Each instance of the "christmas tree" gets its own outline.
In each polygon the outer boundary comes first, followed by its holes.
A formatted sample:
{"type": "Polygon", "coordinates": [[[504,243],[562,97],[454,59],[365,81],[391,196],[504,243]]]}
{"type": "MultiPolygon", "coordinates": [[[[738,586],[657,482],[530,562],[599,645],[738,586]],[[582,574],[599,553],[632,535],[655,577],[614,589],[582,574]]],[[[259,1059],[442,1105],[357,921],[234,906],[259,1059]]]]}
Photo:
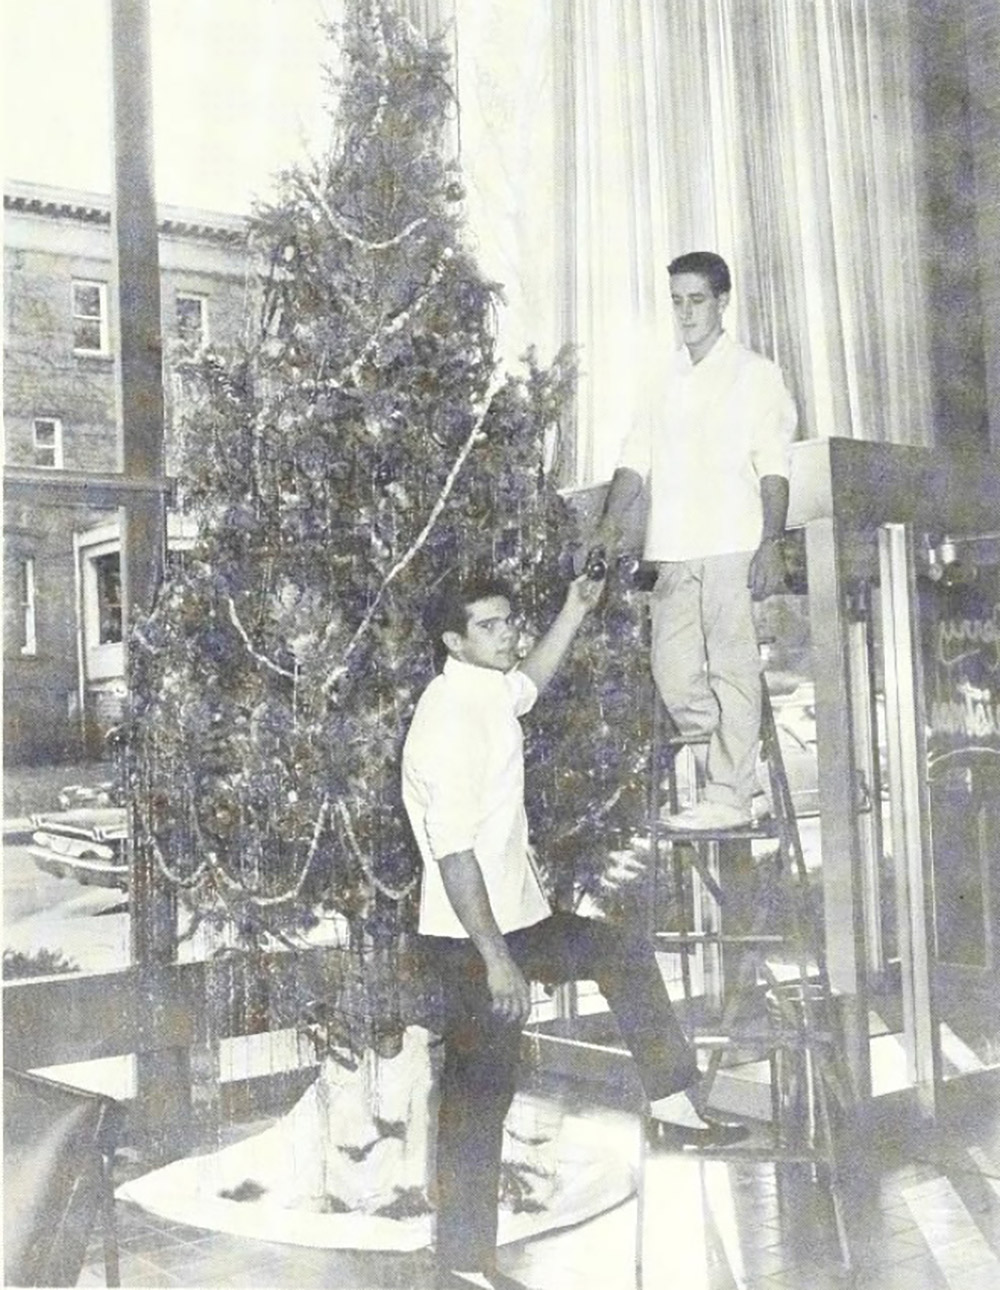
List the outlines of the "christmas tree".
{"type": "MultiPolygon", "coordinates": [[[[434,645],[420,628],[424,605],[440,579],[486,566],[511,581],[527,634],[545,627],[564,596],[574,520],[555,486],[560,426],[574,377],[566,354],[543,370],[530,353],[517,374],[498,372],[493,334],[501,289],[484,278],[462,240],[462,180],[443,147],[452,100],[447,55],[377,3],[360,3],[343,31],[342,75],[333,85],[332,139],[324,157],[281,174],[274,198],[251,219],[250,250],[261,268],[254,315],[239,353],[205,355],[186,422],[180,505],[199,522],[197,544],[170,571],[153,612],[135,631],[132,776],[146,844],[195,920],[225,930],[246,947],[291,943],[322,916],[339,918],[351,947],[393,947],[413,927],[419,863],[401,803],[398,760],[413,704],[433,674],[434,645]]],[[[563,904],[607,889],[612,853],[626,842],[643,812],[647,706],[637,700],[645,667],[630,593],[612,585],[559,682],[527,728],[531,819],[538,851],[563,904]]],[[[373,990],[371,1009],[393,1008],[373,990]]]]}

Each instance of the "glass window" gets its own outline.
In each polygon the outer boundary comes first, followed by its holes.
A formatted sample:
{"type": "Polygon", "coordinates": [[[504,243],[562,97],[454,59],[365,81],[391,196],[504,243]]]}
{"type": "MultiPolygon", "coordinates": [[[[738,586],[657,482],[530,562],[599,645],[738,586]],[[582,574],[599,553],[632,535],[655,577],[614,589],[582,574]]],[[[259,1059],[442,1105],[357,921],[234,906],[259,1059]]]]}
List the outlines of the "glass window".
{"type": "Polygon", "coordinates": [[[207,343],[207,301],[203,296],[178,292],[176,298],[176,321],[178,337],[185,347],[196,350],[207,343]]]}
{"type": "Polygon", "coordinates": [[[96,577],[98,612],[98,639],[100,644],[110,644],[122,642],[121,562],[119,552],[111,552],[94,558],[96,577]]]}
{"type": "Polygon", "coordinates": [[[74,350],[79,352],[105,354],[108,350],[107,319],[107,290],[106,283],[78,280],[72,283],[73,341],[74,350]]]}
{"type": "Polygon", "coordinates": [[[33,420],[33,464],[38,467],[49,468],[61,468],[63,463],[62,452],[62,427],[59,419],[50,417],[40,417],[33,420]]]}
{"type": "Polygon", "coordinates": [[[37,652],[35,605],[36,596],[35,567],[34,557],[27,557],[20,562],[20,597],[22,632],[20,649],[21,655],[34,656],[37,652]]]}

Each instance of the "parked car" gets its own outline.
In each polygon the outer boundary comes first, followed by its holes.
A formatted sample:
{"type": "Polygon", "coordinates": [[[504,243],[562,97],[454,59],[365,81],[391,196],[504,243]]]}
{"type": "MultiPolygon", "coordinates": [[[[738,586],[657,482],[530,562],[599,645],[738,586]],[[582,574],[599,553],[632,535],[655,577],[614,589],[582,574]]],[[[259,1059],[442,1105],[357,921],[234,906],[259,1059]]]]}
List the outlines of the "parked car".
{"type": "MultiPolygon", "coordinates": [[[[126,810],[122,807],[110,805],[85,805],[33,814],[30,818],[34,831],[29,853],[39,868],[58,877],[72,878],[85,885],[96,885],[126,890],[128,885],[128,866],[125,849],[127,834],[126,810]]],[[[60,805],[76,800],[75,791],[79,786],[71,786],[59,794],[60,805]]]]}

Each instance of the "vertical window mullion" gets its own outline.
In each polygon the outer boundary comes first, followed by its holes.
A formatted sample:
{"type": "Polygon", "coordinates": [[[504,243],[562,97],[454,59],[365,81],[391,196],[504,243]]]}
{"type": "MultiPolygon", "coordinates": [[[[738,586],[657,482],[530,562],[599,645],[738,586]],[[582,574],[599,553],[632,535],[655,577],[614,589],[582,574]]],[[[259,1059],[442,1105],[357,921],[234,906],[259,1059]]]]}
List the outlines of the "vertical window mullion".
{"type": "Polygon", "coordinates": [[[23,634],[20,654],[27,656],[33,656],[37,653],[35,564],[34,557],[25,557],[21,565],[21,601],[23,634]]]}

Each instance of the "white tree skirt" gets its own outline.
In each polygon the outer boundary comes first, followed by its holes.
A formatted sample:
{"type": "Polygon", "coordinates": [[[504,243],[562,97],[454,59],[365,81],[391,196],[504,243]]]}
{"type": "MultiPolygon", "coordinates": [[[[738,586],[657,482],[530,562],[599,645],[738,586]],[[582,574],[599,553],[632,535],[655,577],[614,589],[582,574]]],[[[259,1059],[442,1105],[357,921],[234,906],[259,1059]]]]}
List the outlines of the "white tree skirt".
{"type": "MultiPolygon", "coordinates": [[[[116,1196],[172,1221],[249,1238],[314,1247],[412,1251],[431,1244],[434,1219],[429,1215],[392,1218],[375,1213],[402,1190],[422,1191],[433,1168],[433,1075],[427,1032],[411,1026],[399,1057],[361,1065],[352,1072],[330,1061],[292,1110],[264,1131],[212,1153],[181,1159],[120,1186],[116,1196]],[[326,1212],[325,1196],[351,1207],[349,1212],[326,1212]],[[386,1135],[385,1124],[397,1125],[397,1132],[386,1135]]],[[[538,1095],[519,1092],[508,1116],[505,1158],[530,1167],[538,1212],[500,1211],[499,1242],[504,1245],[577,1223],[624,1202],[635,1190],[634,1158],[601,1133],[599,1121],[572,1116],[538,1095]]]]}

